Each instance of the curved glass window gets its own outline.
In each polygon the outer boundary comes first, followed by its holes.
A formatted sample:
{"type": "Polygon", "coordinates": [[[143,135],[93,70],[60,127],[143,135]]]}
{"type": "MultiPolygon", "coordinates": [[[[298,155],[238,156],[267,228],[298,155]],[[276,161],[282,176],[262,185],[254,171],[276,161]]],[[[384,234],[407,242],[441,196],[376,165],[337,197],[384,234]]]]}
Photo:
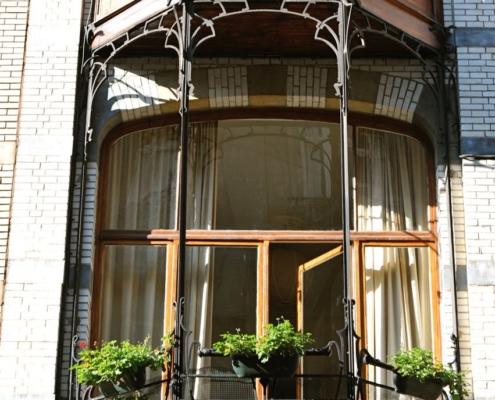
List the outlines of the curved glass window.
{"type": "Polygon", "coordinates": [[[141,341],[149,335],[153,346],[158,346],[163,335],[164,304],[165,294],[165,270],[167,250],[166,246],[155,246],[110,245],[105,247],[103,275],[102,279],[101,318],[100,336],[102,340],[129,340],[134,343],[141,341]]]}
{"type": "Polygon", "coordinates": [[[364,231],[383,231],[428,230],[428,189],[426,153],[424,147],[419,142],[412,138],[394,133],[364,128],[358,128],[356,138],[357,145],[356,164],[356,181],[358,229],[364,231]]]}
{"type": "MultiPolygon", "coordinates": [[[[210,230],[272,230],[277,231],[342,230],[342,198],[339,124],[302,121],[276,120],[226,120],[221,121],[196,123],[190,126],[188,155],[187,229],[210,230]]],[[[410,137],[394,133],[366,128],[358,128],[351,141],[350,162],[351,180],[355,185],[351,198],[351,211],[356,210],[357,229],[361,231],[383,231],[428,230],[428,183],[426,151],[421,143],[410,137]]],[[[132,133],[118,140],[111,146],[104,229],[146,230],[155,229],[175,229],[177,216],[177,192],[179,149],[179,134],[176,125],[132,133]]]]}
{"type": "Polygon", "coordinates": [[[196,124],[191,130],[189,160],[189,209],[188,229],[269,230],[341,230],[340,148],[338,124],[297,121],[265,120],[219,120],[218,125],[210,123],[196,124]]]}
{"type": "Polygon", "coordinates": [[[113,143],[110,153],[106,204],[104,224],[106,229],[130,229],[134,230],[161,229],[175,229],[177,186],[177,171],[179,136],[177,128],[173,126],[136,132],[125,136],[113,143]]]}
{"type": "MultiPolygon", "coordinates": [[[[346,325],[344,301],[346,278],[351,279],[363,345],[381,360],[402,346],[437,349],[438,326],[433,322],[438,311],[437,294],[436,234],[430,231],[429,221],[436,218],[431,206],[427,147],[412,137],[386,131],[360,127],[349,127],[349,165],[351,230],[351,266],[343,265],[342,193],[340,130],[338,124],[297,120],[243,119],[192,123],[189,128],[187,160],[187,212],[184,266],[184,325],[188,330],[183,361],[187,371],[198,374],[184,391],[194,398],[214,398],[213,388],[203,391],[206,379],[199,376],[230,370],[230,361],[222,357],[197,357],[196,346],[211,347],[224,332],[239,328],[245,333],[260,333],[265,324],[283,316],[304,332],[312,332],[317,348],[333,342],[347,351],[339,333],[346,325]]],[[[109,144],[100,183],[102,229],[98,238],[102,247],[97,256],[100,262],[97,321],[99,338],[138,341],[149,335],[156,346],[163,332],[171,330],[178,277],[180,242],[177,238],[179,165],[181,160],[180,135],[177,125],[131,133],[109,144]]],[[[341,366],[334,353],[334,357],[306,357],[301,364],[299,383],[294,380],[281,384],[269,395],[273,398],[324,398],[330,392],[342,397],[340,381],[336,380],[341,366]]],[[[368,376],[382,383],[390,383],[377,371],[370,369],[368,376]]],[[[254,393],[250,381],[246,393],[254,393]]],[[[232,398],[238,396],[221,390],[232,398]]]]}

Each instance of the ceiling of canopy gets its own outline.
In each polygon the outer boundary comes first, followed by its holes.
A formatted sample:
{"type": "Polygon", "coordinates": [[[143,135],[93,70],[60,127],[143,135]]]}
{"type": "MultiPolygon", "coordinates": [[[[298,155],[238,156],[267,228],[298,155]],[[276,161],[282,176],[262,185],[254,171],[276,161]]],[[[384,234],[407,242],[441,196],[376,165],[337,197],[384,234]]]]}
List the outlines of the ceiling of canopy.
{"type": "MultiPolygon", "coordinates": [[[[331,31],[338,32],[337,1],[290,1],[286,2],[261,0],[224,2],[199,1],[194,3],[195,17],[192,22],[193,43],[201,42],[194,53],[194,57],[300,57],[323,58],[336,57],[329,44],[334,42],[331,31]],[[326,28],[322,29],[321,21],[325,21],[326,28]]],[[[141,0],[116,13],[94,23],[91,47],[98,54],[109,54],[118,48],[118,56],[144,56],[155,57],[176,55],[175,51],[165,47],[167,28],[171,28],[177,19],[171,7],[180,0],[171,0],[167,3],[154,0],[141,0]],[[155,31],[144,35],[144,30],[155,31]],[[163,14],[163,18],[152,18],[163,14]]],[[[356,48],[352,57],[388,57],[403,58],[418,55],[427,56],[440,46],[439,34],[430,28],[435,22],[425,13],[410,13],[411,18],[404,18],[404,7],[397,12],[390,8],[390,19],[398,25],[398,18],[405,20],[400,29],[376,15],[383,11],[379,8],[373,14],[355,4],[351,17],[351,48],[356,48]],[[420,19],[414,23],[412,15],[421,15],[420,19]]],[[[167,43],[173,47],[175,38],[172,34],[167,43]]],[[[374,0],[373,5],[387,0],[374,0]]]]}

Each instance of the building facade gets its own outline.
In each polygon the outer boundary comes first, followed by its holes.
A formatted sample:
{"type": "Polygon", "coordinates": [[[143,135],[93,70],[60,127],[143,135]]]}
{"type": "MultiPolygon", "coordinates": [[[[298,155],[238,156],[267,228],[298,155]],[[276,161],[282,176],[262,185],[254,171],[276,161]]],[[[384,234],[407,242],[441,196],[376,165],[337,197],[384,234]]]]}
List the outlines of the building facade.
{"type": "MultiPolygon", "coordinates": [[[[346,376],[357,375],[357,350],[364,348],[383,361],[401,347],[421,346],[433,350],[438,359],[466,372],[470,399],[495,398],[494,358],[495,342],[495,146],[492,111],[495,106],[495,5],[494,1],[348,2],[194,2],[162,1],[0,0],[0,162],[1,166],[0,365],[0,399],[68,399],[80,396],[74,374],[67,370],[76,360],[81,341],[143,340],[148,334],[155,345],[172,329],[183,332],[179,370],[185,377],[225,366],[223,359],[195,356],[197,348],[210,348],[222,332],[237,329],[260,333],[264,325],[283,316],[314,335],[318,348],[332,341],[345,350],[339,355],[305,358],[297,384],[284,384],[271,394],[275,398],[354,398],[354,391],[340,388],[339,367],[343,362],[346,376]],[[307,378],[303,375],[330,375],[334,378],[307,378]]],[[[215,398],[211,392],[199,396],[201,379],[183,380],[181,398],[215,398]]],[[[383,370],[368,368],[366,379],[391,386],[391,379],[383,370]]],[[[368,398],[384,398],[385,393],[366,384],[368,398]]]]}

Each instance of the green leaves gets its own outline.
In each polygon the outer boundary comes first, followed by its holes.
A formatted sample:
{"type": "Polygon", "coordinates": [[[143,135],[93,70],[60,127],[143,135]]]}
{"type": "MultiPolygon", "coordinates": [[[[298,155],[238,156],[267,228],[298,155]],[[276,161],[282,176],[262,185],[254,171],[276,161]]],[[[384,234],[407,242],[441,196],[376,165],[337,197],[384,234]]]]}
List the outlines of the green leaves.
{"type": "Polygon", "coordinates": [[[221,335],[223,341],[219,342],[213,344],[214,349],[221,354],[226,356],[239,355],[251,355],[256,354],[262,363],[266,362],[270,357],[275,356],[304,355],[304,346],[314,342],[311,333],[304,334],[296,331],[290,321],[281,317],[277,319],[277,324],[269,324],[265,326],[263,335],[258,338],[252,334],[242,334],[238,328],[234,334],[227,333],[221,335]]]}
{"type": "Polygon", "coordinates": [[[255,354],[256,350],[256,336],[253,334],[245,334],[241,333],[239,327],[234,334],[227,333],[220,335],[224,341],[214,343],[213,347],[217,352],[226,356],[239,355],[248,355],[255,354]]]}
{"type": "Polygon", "coordinates": [[[158,349],[152,349],[148,342],[150,338],[148,335],[142,343],[132,344],[128,341],[122,341],[119,345],[115,340],[103,343],[99,346],[96,342],[94,348],[84,348],[79,354],[80,362],[69,369],[76,371],[78,382],[82,384],[91,385],[96,385],[103,382],[117,381],[124,374],[130,372],[136,372],[143,367],[148,367],[153,370],[164,369],[164,365],[168,360],[167,352],[162,347],[158,349]]]}
{"type": "Polygon", "coordinates": [[[302,334],[302,333],[296,332],[290,321],[281,317],[277,319],[277,325],[269,324],[265,326],[263,335],[258,340],[256,351],[256,353],[262,362],[266,362],[272,356],[304,355],[304,346],[314,342],[311,333],[302,334]]]}
{"type": "Polygon", "coordinates": [[[436,379],[442,381],[443,384],[449,387],[451,394],[460,394],[464,396],[468,394],[466,389],[467,385],[464,380],[465,374],[462,372],[456,372],[451,367],[447,368],[442,364],[435,360],[431,351],[415,347],[409,350],[402,349],[394,356],[390,357],[391,363],[396,369],[397,373],[403,376],[412,376],[423,382],[427,379],[436,379]]]}

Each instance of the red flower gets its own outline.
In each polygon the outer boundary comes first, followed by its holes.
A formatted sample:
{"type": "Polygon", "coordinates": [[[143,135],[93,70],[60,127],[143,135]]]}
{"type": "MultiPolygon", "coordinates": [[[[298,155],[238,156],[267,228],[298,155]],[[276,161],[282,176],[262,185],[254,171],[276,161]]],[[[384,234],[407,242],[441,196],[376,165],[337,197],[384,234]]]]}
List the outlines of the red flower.
{"type": "Polygon", "coordinates": [[[79,344],[79,348],[85,348],[87,345],[88,344],[84,341],[79,344]]]}

